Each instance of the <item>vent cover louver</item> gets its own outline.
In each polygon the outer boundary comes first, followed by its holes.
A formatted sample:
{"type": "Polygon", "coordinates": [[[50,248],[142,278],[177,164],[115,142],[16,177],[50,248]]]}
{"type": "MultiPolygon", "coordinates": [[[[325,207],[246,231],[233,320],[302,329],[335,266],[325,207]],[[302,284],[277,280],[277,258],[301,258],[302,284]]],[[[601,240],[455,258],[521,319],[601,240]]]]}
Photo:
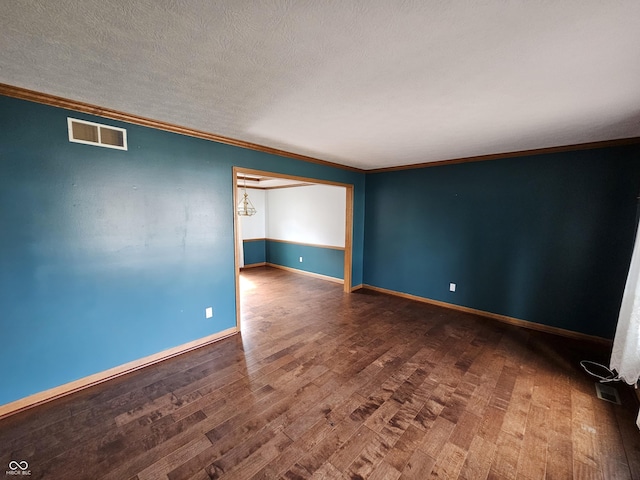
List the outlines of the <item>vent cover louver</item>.
{"type": "Polygon", "coordinates": [[[600,383],[595,383],[597,396],[600,399],[613,403],[621,405],[620,398],[617,389],[609,385],[605,385],[600,383]]]}
{"type": "Polygon", "coordinates": [[[123,150],[127,150],[127,141],[126,130],[121,128],[90,122],[68,117],[68,130],[70,142],[87,144],[123,150]]]}

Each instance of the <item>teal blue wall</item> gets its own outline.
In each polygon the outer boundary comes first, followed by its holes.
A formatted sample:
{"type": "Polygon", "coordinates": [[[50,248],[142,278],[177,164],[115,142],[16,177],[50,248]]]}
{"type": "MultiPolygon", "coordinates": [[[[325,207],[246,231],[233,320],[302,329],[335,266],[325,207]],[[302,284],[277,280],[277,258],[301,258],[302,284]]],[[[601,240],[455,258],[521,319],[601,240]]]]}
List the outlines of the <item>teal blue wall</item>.
{"type": "Polygon", "coordinates": [[[362,282],[365,178],[363,174],[244,149],[0,96],[0,338],[0,405],[235,326],[235,305],[232,166],[354,184],[354,286],[362,282]],[[128,128],[128,152],[67,142],[67,116],[128,128]],[[206,321],[203,310],[208,306],[214,307],[214,318],[206,321]]]}
{"type": "Polygon", "coordinates": [[[296,269],[328,276],[340,279],[344,279],[344,250],[293,243],[268,240],[266,242],[266,261],[270,263],[296,269]],[[303,257],[303,262],[299,262],[299,257],[303,257]]]}
{"type": "Polygon", "coordinates": [[[248,265],[264,263],[266,262],[266,239],[261,239],[257,240],[243,240],[243,249],[244,265],[248,265]]]}
{"type": "Polygon", "coordinates": [[[368,174],[366,187],[365,278],[366,284],[588,334],[612,338],[630,259],[636,224],[637,197],[640,190],[640,146],[579,151],[373,174],[368,174]],[[457,292],[449,292],[449,282],[457,282],[457,292]]]}
{"type": "MultiPolygon", "coordinates": [[[[0,405],[226,329],[235,324],[232,166],[354,184],[353,286],[364,283],[590,334],[612,337],[629,261],[635,227],[636,197],[640,188],[639,146],[518,158],[366,175],[366,228],[365,232],[365,174],[258,152],[0,96],[0,338],[0,405]],[[128,152],[71,143],[67,141],[67,116],[128,128],[128,152]],[[214,306],[214,319],[203,319],[206,306],[214,306]],[[450,281],[459,283],[456,294],[447,292],[450,281]]],[[[312,258],[309,253],[271,253],[283,256],[312,258]]]]}

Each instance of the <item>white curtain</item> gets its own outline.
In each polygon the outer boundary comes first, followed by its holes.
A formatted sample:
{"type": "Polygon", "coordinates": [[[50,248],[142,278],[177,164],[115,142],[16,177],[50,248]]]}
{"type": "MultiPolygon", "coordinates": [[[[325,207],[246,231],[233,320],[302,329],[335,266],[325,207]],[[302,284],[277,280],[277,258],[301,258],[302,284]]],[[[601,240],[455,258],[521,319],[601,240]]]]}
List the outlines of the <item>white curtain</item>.
{"type": "Polygon", "coordinates": [[[622,302],[611,356],[610,367],[618,372],[618,376],[626,382],[632,385],[636,383],[640,377],[640,236],[637,236],[622,302]]]}
{"type": "MultiPolygon", "coordinates": [[[[640,235],[636,235],[635,243],[619,316],[609,368],[617,370],[619,378],[632,385],[637,384],[640,374],[640,235]]],[[[640,414],[639,412],[637,423],[640,429],[640,414]]]]}

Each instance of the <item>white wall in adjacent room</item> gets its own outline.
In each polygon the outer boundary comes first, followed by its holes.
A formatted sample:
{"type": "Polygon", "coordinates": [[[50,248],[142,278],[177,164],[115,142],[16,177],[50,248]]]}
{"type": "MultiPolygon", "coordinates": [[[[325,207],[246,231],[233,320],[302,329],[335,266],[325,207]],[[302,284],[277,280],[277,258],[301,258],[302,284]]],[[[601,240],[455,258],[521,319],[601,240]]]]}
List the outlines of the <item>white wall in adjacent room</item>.
{"type": "Polygon", "coordinates": [[[296,187],[266,190],[266,238],[297,242],[340,247],[345,247],[346,195],[346,189],[342,187],[326,185],[313,185],[296,187]]]}
{"type": "MultiPolygon", "coordinates": [[[[266,238],[266,220],[267,214],[266,207],[265,190],[247,188],[247,193],[251,202],[258,212],[254,215],[249,217],[240,217],[240,238],[245,239],[266,238]]],[[[243,197],[244,189],[239,187],[237,198],[239,202],[243,197]]]]}

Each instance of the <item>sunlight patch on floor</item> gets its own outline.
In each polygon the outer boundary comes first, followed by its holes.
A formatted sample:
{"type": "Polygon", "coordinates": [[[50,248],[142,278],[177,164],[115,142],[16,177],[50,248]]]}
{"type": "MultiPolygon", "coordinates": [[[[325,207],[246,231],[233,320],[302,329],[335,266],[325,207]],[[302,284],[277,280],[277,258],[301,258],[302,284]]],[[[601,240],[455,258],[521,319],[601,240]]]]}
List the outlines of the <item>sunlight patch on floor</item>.
{"type": "Polygon", "coordinates": [[[239,283],[241,292],[245,292],[250,291],[256,288],[256,287],[255,283],[245,277],[241,276],[240,277],[240,281],[239,283]]]}

